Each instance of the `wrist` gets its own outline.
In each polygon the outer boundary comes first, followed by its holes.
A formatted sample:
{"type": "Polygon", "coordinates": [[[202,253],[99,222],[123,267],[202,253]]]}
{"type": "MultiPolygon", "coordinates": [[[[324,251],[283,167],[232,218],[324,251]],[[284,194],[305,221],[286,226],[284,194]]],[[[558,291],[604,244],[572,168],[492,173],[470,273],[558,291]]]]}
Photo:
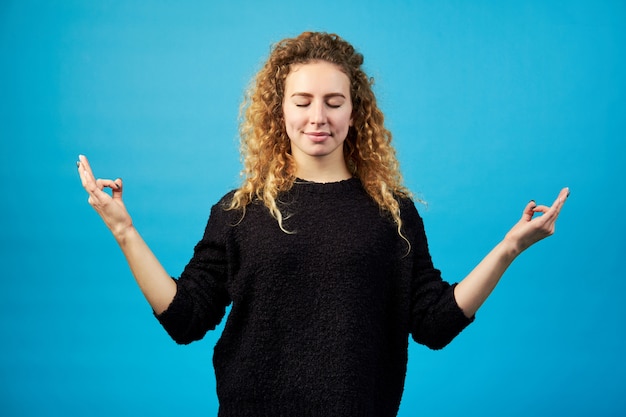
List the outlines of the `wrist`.
{"type": "Polygon", "coordinates": [[[513,239],[508,235],[499,243],[499,245],[502,251],[503,255],[512,261],[524,250],[521,244],[517,241],[513,239]]]}
{"type": "Polygon", "coordinates": [[[138,236],[138,233],[133,224],[121,226],[111,230],[114,237],[120,246],[124,246],[130,239],[131,241],[133,237],[138,236]]]}

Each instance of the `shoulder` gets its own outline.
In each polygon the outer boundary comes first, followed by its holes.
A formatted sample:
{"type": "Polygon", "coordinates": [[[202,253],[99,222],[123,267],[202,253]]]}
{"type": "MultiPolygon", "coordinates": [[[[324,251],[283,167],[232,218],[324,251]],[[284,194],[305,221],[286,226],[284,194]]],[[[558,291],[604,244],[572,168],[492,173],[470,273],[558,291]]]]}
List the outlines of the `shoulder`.
{"type": "Polygon", "coordinates": [[[400,214],[402,222],[402,229],[407,232],[409,236],[421,236],[425,233],[423,220],[413,199],[409,197],[397,197],[400,209],[400,214]]]}
{"type": "Polygon", "coordinates": [[[225,194],[213,205],[213,209],[221,207],[224,208],[228,208],[230,205],[237,190],[238,189],[232,189],[225,194]]]}
{"type": "Polygon", "coordinates": [[[215,203],[211,207],[205,230],[205,236],[212,234],[223,234],[227,232],[230,227],[238,222],[241,217],[241,210],[233,209],[229,209],[236,190],[231,190],[225,194],[215,203]]]}
{"type": "Polygon", "coordinates": [[[226,226],[230,229],[243,223],[249,223],[251,214],[255,218],[267,214],[267,209],[261,200],[257,199],[243,205],[237,205],[237,193],[238,189],[232,189],[222,196],[211,208],[209,219],[209,224],[213,223],[221,227],[226,226]]]}
{"type": "Polygon", "coordinates": [[[414,201],[411,197],[405,196],[398,196],[396,198],[398,202],[402,219],[407,221],[413,219],[413,220],[417,219],[421,219],[421,218],[414,201]]]}

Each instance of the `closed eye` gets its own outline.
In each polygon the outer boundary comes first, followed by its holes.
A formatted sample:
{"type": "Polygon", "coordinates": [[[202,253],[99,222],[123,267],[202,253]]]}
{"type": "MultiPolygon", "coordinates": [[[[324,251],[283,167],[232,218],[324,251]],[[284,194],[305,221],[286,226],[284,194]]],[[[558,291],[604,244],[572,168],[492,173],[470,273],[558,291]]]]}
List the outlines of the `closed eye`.
{"type": "MultiPolygon", "coordinates": [[[[337,109],[335,108],[339,108],[343,105],[339,104],[333,104],[327,103],[326,105],[330,108],[337,109]]],[[[303,108],[307,107],[311,104],[309,103],[305,104],[295,104],[296,107],[303,108]]]]}
{"type": "MultiPolygon", "coordinates": [[[[324,100],[327,107],[334,109],[339,108],[347,101],[344,95],[340,93],[332,93],[324,96],[324,100]]],[[[305,92],[297,92],[291,95],[294,100],[293,102],[296,107],[304,108],[309,106],[312,101],[313,95],[305,92]]]]}

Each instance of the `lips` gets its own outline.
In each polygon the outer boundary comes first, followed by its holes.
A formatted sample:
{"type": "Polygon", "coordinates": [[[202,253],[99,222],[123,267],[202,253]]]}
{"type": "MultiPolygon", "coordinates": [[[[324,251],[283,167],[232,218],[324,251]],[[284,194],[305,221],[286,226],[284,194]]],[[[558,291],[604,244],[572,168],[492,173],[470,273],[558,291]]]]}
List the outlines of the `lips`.
{"type": "Polygon", "coordinates": [[[305,132],[305,135],[311,140],[316,142],[320,142],[326,139],[332,135],[328,132],[305,132]]]}

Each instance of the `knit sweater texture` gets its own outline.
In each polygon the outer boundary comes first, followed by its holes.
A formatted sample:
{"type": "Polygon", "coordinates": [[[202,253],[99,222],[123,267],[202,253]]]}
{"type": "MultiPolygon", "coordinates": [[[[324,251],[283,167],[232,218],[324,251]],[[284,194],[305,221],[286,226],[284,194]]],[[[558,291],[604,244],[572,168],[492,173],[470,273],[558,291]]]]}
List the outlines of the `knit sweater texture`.
{"type": "Polygon", "coordinates": [[[440,272],[433,267],[421,218],[411,200],[401,199],[402,233],[410,243],[401,238],[391,217],[384,214],[366,192],[357,178],[326,184],[297,181],[291,190],[281,195],[279,206],[284,217],[284,232],[262,203],[251,203],[244,212],[224,209],[232,197],[232,191],[212,208],[203,238],[195,247],[193,256],[177,281],[177,292],[170,306],[157,317],[174,341],[184,344],[200,339],[222,321],[227,307],[232,303],[223,332],[215,347],[213,361],[215,369],[220,417],[300,417],[391,417],[397,415],[404,387],[409,337],[434,349],[441,349],[471,322],[458,307],[453,294],[454,286],[442,280],[440,272]]]}

